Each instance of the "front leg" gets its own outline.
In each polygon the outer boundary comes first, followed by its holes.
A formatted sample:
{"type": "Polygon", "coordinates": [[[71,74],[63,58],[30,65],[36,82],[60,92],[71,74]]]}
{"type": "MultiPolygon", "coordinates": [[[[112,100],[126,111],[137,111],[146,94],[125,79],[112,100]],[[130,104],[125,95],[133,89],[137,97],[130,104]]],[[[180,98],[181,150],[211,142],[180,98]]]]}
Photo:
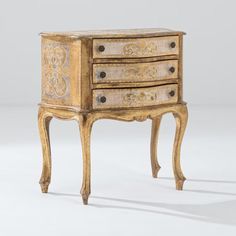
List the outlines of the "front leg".
{"type": "Polygon", "coordinates": [[[79,122],[81,141],[82,145],[83,165],[83,178],[82,187],[80,192],[82,196],[83,202],[86,206],[88,203],[88,198],[90,194],[90,173],[91,169],[90,164],[90,140],[92,127],[93,121],[91,115],[83,114],[81,115],[79,115],[79,122]]]}
{"type": "Polygon", "coordinates": [[[176,189],[178,190],[182,190],[183,186],[183,184],[186,179],[184,176],[181,168],[180,159],[181,144],[183,139],[183,137],[187,123],[188,118],[188,114],[187,107],[184,105],[178,112],[174,113],[173,114],[175,118],[176,122],[176,129],[174,145],[173,152],[173,159],[172,157],[173,168],[176,184],[176,189]]]}
{"type": "Polygon", "coordinates": [[[50,146],[49,129],[49,125],[52,118],[52,115],[48,113],[43,108],[39,108],[38,117],[38,123],[41,141],[43,156],[43,167],[41,177],[39,182],[43,193],[47,193],[48,191],[48,187],[50,183],[51,177],[51,150],[50,146]]]}
{"type": "Polygon", "coordinates": [[[158,162],[157,155],[157,149],[158,137],[161,120],[162,117],[160,116],[153,118],[152,121],[151,139],[150,148],[151,160],[152,176],[155,178],[157,178],[158,173],[161,167],[160,166],[158,162]]]}

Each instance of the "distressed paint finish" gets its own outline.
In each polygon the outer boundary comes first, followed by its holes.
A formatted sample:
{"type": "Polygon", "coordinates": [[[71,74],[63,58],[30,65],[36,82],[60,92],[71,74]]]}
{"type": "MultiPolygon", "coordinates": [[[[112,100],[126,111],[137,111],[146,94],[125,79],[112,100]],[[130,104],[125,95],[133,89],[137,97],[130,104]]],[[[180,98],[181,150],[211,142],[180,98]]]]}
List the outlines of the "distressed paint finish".
{"type": "Polygon", "coordinates": [[[158,138],[159,130],[161,122],[162,117],[160,116],[159,116],[152,119],[151,137],[150,148],[150,156],[151,160],[152,176],[157,179],[158,173],[161,167],[159,164],[157,157],[157,150],[158,138]]]}
{"type": "Polygon", "coordinates": [[[62,98],[67,98],[70,94],[70,87],[69,62],[70,64],[69,55],[70,53],[68,45],[57,42],[50,41],[52,42],[45,42],[42,46],[42,67],[43,71],[42,78],[43,84],[42,93],[42,97],[49,97],[53,99],[62,98]]]}
{"type": "Polygon", "coordinates": [[[58,39],[42,38],[42,45],[41,49],[42,53],[41,61],[42,67],[42,102],[51,104],[72,105],[79,105],[78,99],[79,101],[78,94],[76,97],[76,90],[78,89],[79,75],[76,71],[76,67],[80,67],[80,60],[79,56],[80,46],[80,42],[78,41],[58,39]],[[77,65],[75,65],[75,59],[77,59],[77,65]],[[78,54],[76,55],[76,51],[78,54]]]}
{"type": "Polygon", "coordinates": [[[96,109],[114,108],[137,107],[151,106],[155,105],[176,103],[178,99],[178,88],[177,84],[173,84],[169,85],[164,85],[155,87],[145,88],[121,89],[107,89],[101,90],[103,89],[95,90],[93,92],[93,108],[96,109]],[[100,102],[99,100],[102,96],[106,96],[106,102],[104,103],[100,102]],[[171,96],[170,93],[172,91],[174,92],[174,96],[171,96]]]}
{"type": "Polygon", "coordinates": [[[149,37],[155,37],[171,35],[181,35],[185,34],[184,32],[180,31],[175,31],[170,29],[162,28],[144,28],[142,29],[126,29],[106,30],[92,30],[78,31],[58,32],[42,32],[41,35],[44,36],[51,36],[55,37],[60,36],[58,37],[77,38],[125,38],[130,37],[128,38],[149,37]]]}
{"type": "Polygon", "coordinates": [[[83,166],[83,176],[81,194],[84,204],[88,204],[88,199],[91,191],[90,180],[91,176],[90,145],[91,132],[93,123],[99,119],[111,119],[123,121],[144,121],[148,119],[152,119],[152,127],[150,149],[151,164],[153,177],[157,177],[160,166],[157,159],[158,132],[162,116],[167,113],[172,113],[176,121],[176,131],[172,158],[173,168],[176,184],[176,189],[182,190],[185,178],[180,165],[180,149],[187,122],[188,115],[186,103],[182,99],[182,56],[183,32],[161,29],[139,29],[135,30],[93,31],[50,33],[42,33],[42,96],[38,116],[38,122],[43,154],[43,168],[40,183],[42,192],[47,193],[51,178],[51,155],[49,129],[51,118],[58,118],[64,120],[75,120],[79,125],[82,148],[83,166]],[[104,44],[106,50],[100,53],[97,49],[100,44],[104,44]],[[99,75],[103,70],[107,75],[100,81],[99,75]],[[175,48],[170,47],[170,42],[175,42],[175,48]],[[170,67],[175,67],[174,73],[169,71],[170,67]],[[105,97],[102,103],[100,97],[105,97]]]}
{"type": "MultiPolygon", "coordinates": [[[[90,181],[91,174],[90,173],[91,169],[90,152],[90,138],[92,126],[95,121],[101,119],[111,119],[123,121],[145,121],[146,119],[150,119],[154,120],[159,119],[166,113],[173,113],[176,120],[176,134],[174,144],[173,159],[172,157],[173,165],[173,171],[175,176],[176,186],[176,190],[182,190],[183,184],[185,180],[180,163],[180,154],[181,144],[187,122],[188,114],[186,104],[182,104],[155,106],[151,108],[135,109],[118,110],[114,111],[110,110],[85,113],[79,113],[75,111],[67,109],[57,109],[41,106],[39,110],[39,127],[43,151],[43,168],[40,183],[42,190],[42,192],[47,193],[51,178],[51,154],[49,136],[49,122],[52,118],[56,118],[66,120],[74,120],[80,123],[81,137],[83,157],[83,178],[81,190],[82,199],[84,204],[88,204],[88,198],[91,192],[90,181]]],[[[157,170],[154,168],[158,168],[156,164],[154,164],[156,160],[155,151],[156,136],[157,132],[155,129],[158,128],[158,125],[151,130],[153,131],[151,142],[151,153],[153,172],[155,178],[157,170]]]]}
{"type": "Polygon", "coordinates": [[[164,61],[158,61],[146,63],[112,64],[93,64],[93,83],[104,83],[121,82],[119,83],[126,82],[141,82],[154,81],[168,79],[178,79],[178,60],[168,60],[164,61]],[[102,79],[100,74],[106,72],[106,76],[102,79]],[[173,67],[174,71],[173,73],[169,70],[173,67]]]}
{"type": "Polygon", "coordinates": [[[166,55],[179,55],[179,36],[169,36],[167,37],[142,38],[132,39],[95,39],[93,42],[93,54],[94,58],[120,58],[125,57],[125,58],[148,57],[152,57],[166,55]],[[102,45],[106,48],[102,53],[98,49],[102,45]],[[173,41],[176,45],[175,48],[171,48],[170,45],[173,41]]]}

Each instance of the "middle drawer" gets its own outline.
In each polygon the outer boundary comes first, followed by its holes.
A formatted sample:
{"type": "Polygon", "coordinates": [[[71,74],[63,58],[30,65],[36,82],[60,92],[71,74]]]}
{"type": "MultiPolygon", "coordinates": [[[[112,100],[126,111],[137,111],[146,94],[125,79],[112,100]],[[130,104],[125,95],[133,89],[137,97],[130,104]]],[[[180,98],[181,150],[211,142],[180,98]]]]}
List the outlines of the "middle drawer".
{"type": "Polygon", "coordinates": [[[166,60],[164,61],[158,61],[145,63],[113,64],[93,64],[93,83],[99,83],[128,82],[144,82],[161,80],[170,79],[178,79],[178,60],[166,60]]]}

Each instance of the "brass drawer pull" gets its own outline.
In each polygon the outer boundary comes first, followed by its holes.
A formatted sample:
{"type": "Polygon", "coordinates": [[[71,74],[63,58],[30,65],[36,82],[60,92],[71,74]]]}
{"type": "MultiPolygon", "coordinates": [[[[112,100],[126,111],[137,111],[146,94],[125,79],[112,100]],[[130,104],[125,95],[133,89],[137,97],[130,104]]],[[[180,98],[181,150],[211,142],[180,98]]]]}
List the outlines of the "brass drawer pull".
{"type": "Polygon", "coordinates": [[[100,71],[100,78],[105,78],[106,76],[106,72],[102,71],[101,73],[100,71]]]}
{"type": "Polygon", "coordinates": [[[169,71],[172,73],[176,72],[175,71],[175,66],[174,68],[173,66],[169,68],[169,71]]]}
{"type": "Polygon", "coordinates": [[[170,45],[171,48],[175,48],[176,47],[176,43],[175,42],[171,42],[170,45]]]}
{"type": "Polygon", "coordinates": [[[98,48],[99,52],[104,52],[105,51],[105,47],[102,45],[101,44],[98,48]]]}

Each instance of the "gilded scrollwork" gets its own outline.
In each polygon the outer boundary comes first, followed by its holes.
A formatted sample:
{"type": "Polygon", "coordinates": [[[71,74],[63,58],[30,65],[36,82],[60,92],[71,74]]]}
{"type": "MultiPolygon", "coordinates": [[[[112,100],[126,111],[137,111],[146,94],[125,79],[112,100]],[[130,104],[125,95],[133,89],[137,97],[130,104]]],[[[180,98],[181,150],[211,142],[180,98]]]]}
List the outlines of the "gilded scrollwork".
{"type": "Polygon", "coordinates": [[[157,53],[158,49],[157,44],[153,43],[154,42],[150,42],[148,43],[143,45],[143,44],[130,43],[125,45],[123,49],[124,55],[129,56],[145,56],[157,53]]]}
{"type": "Polygon", "coordinates": [[[69,92],[69,47],[58,42],[54,42],[48,41],[50,42],[44,42],[42,46],[42,86],[43,96],[54,98],[63,98],[67,96],[69,92]]]}
{"type": "Polygon", "coordinates": [[[157,97],[156,93],[152,92],[142,92],[138,93],[130,93],[126,94],[123,98],[123,102],[126,104],[135,103],[135,102],[137,103],[150,101],[154,101],[157,97]]]}
{"type": "Polygon", "coordinates": [[[133,38],[112,38],[94,39],[93,50],[93,58],[122,58],[124,57],[131,58],[152,57],[172,55],[179,55],[179,38],[176,34],[176,36],[154,37],[149,37],[141,38],[143,37],[133,38]],[[101,45],[105,46],[105,50],[101,52],[97,49],[101,45]],[[169,45],[173,42],[172,46],[169,45]]]}
{"type": "Polygon", "coordinates": [[[178,88],[177,84],[168,84],[166,85],[149,87],[143,88],[123,89],[98,89],[93,91],[93,108],[97,109],[108,108],[134,107],[140,107],[156,105],[172,103],[176,103],[178,98],[177,88],[178,88]],[[97,97],[104,97],[104,102],[100,102],[97,97]]]}
{"type": "Polygon", "coordinates": [[[148,119],[150,119],[150,115],[141,115],[139,116],[135,116],[134,115],[133,120],[140,122],[144,121],[148,119]]]}
{"type": "Polygon", "coordinates": [[[157,66],[153,65],[155,66],[146,65],[148,66],[138,67],[130,67],[124,68],[124,76],[122,77],[129,78],[131,80],[136,80],[140,81],[144,79],[149,80],[153,80],[158,78],[158,70],[157,66]]]}
{"type": "Polygon", "coordinates": [[[118,64],[97,64],[93,66],[94,70],[93,71],[93,81],[96,83],[102,83],[106,82],[110,83],[115,82],[137,82],[154,81],[168,79],[176,79],[178,76],[178,60],[167,60],[165,61],[159,61],[144,63],[140,63],[118,64]],[[105,72],[106,76],[102,79],[100,75],[105,72]],[[174,72],[170,72],[170,68],[174,68],[174,72]]]}

